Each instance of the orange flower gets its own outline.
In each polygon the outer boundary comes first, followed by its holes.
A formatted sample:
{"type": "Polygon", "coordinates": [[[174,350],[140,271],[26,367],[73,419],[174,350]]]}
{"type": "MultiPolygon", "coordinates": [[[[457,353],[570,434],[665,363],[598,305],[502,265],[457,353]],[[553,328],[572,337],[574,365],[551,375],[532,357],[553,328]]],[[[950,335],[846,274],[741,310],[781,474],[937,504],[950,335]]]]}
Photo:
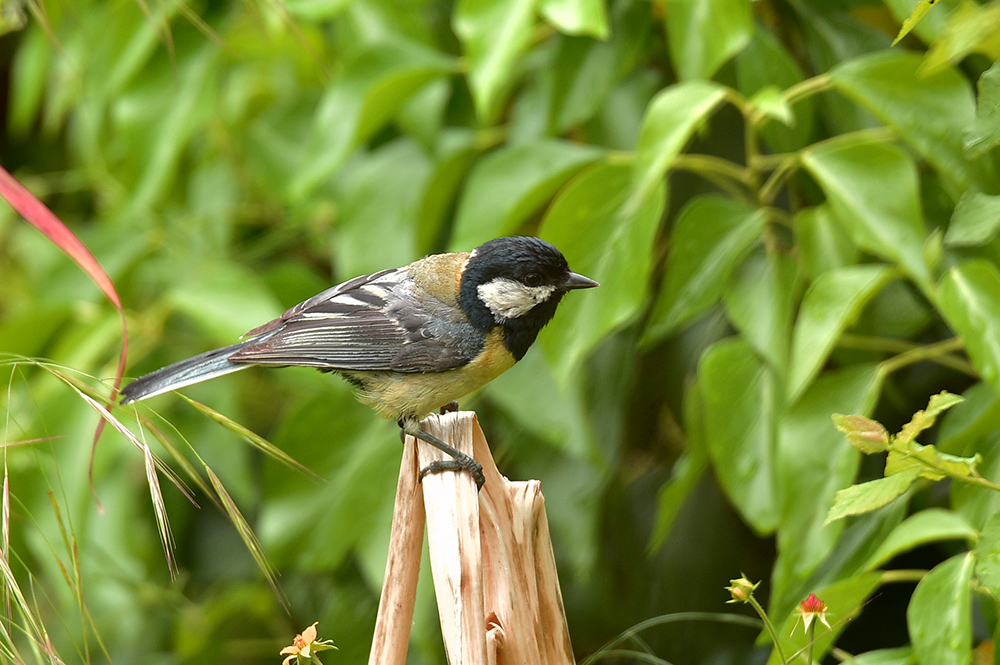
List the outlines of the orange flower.
{"type": "Polygon", "coordinates": [[[330,640],[321,640],[317,641],[317,628],[318,622],[314,622],[311,626],[307,627],[301,634],[297,634],[293,641],[293,644],[284,648],[280,651],[280,655],[288,654],[281,665],[289,665],[292,661],[299,662],[300,659],[312,660],[318,663],[314,653],[328,649],[336,648],[330,640]]]}

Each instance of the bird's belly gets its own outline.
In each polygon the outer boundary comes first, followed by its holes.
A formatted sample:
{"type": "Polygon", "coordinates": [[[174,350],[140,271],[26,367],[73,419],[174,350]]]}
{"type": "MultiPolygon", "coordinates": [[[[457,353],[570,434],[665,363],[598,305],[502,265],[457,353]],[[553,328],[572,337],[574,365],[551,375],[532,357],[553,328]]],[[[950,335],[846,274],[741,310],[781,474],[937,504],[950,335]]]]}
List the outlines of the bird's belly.
{"type": "Polygon", "coordinates": [[[516,360],[500,343],[486,346],[492,350],[485,352],[463,367],[436,373],[408,373],[388,371],[344,373],[350,380],[363,386],[358,395],[360,400],[373,408],[383,417],[395,419],[408,416],[421,418],[441,406],[458,399],[483,386],[514,365],[516,360]]]}

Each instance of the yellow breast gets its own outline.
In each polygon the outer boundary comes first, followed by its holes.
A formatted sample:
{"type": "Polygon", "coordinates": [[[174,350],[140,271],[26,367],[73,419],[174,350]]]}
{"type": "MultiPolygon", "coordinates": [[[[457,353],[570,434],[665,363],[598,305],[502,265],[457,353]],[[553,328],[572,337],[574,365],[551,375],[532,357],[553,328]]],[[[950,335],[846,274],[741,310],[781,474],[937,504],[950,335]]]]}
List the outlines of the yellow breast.
{"type": "Polygon", "coordinates": [[[487,337],[484,352],[463,367],[435,373],[372,372],[364,374],[365,390],[359,393],[359,399],[376,410],[383,417],[397,419],[403,416],[412,416],[420,418],[451,401],[456,400],[485,385],[513,366],[516,361],[502,343],[499,330],[494,330],[487,337]]]}

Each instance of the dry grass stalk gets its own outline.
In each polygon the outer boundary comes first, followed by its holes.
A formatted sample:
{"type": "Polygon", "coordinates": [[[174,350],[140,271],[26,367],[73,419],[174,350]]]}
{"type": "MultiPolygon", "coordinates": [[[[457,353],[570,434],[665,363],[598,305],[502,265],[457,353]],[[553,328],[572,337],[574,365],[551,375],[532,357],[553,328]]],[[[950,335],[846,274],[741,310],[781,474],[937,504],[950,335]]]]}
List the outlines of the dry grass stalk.
{"type": "Polygon", "coordinates": [[[497,469],[474,413],[462,412],[428,417],[421,427],[475,458],[483,465],[486,483],[478,496],[470,474],[445,472],[425,477],[421,493],[415,481],[417,470],[444,454],[420,441],[414,460],[412,439],[408,437],[400,475],[389,556],[369,665],[403,665],[406,657],[426,506],[429,551],[446,652],[450,665],[564,665],[574,663],[539,481],[509,482],[497,469]]]}

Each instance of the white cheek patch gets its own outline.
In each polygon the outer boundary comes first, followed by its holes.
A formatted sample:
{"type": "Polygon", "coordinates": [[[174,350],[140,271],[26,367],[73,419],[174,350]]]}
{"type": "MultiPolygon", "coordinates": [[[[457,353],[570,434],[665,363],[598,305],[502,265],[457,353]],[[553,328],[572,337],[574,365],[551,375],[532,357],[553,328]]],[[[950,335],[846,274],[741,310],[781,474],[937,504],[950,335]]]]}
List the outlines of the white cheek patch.
{"type": "Polygon", "coordinates": [[[557,288],[555,286],[545,285],[532,287],[507,278],[496,278],[485,284],[480,285],[477,290],[479,298],[488,308],[499,323],[506,319],[516,318],[525,314],[538,304],[547,300],[557,288]]]}

